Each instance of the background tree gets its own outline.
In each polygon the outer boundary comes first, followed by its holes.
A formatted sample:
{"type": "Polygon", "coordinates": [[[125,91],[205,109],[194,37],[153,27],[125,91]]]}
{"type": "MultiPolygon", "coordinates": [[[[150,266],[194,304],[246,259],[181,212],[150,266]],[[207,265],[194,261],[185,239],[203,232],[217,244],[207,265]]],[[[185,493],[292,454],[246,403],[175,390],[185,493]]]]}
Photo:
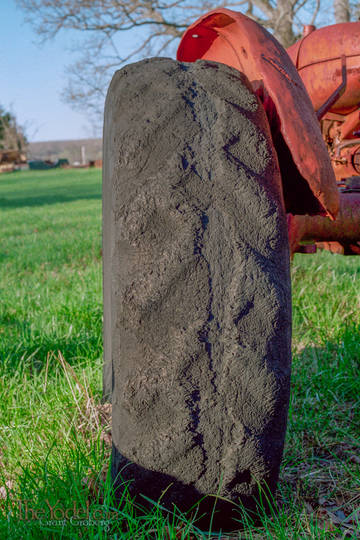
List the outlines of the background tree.
{"type": "Polygon", "coordinates": [[[333,6],[334,8],[334,14],[335,22],[338,23],[349,22],[351,17],[349,0],[334,0],[333,6]]]}
{"type": "Polygon", "coordinates": [[[28,142],[23,127],[19,126],[16,119],[15,115],[11,112],[7,111],[2,107],[0,105],[0,149],[25,151],[28,142]]]}
{"type": "MultiPolygon", "coordinates": [[[[81,47],[82,53],[76,62],[68,68],[68,84],[63,93],[64,99],[76,107],[101,116],[104,97],[111,77],[115,70],[125,63],[139,59],[145,56],[174,55],[175,48],[184,30],[201,15],[214,8],[219,6],[218,0],[17,0],[18,5],[25,11],[27,20],[32,24],[43,41],[56,36],[58,32],[69,29],[80,31],[82,35],[87,37],[81,47]]],[[[285,47],[289,46],[300,36],[303,24],[314,24],[321,7],[325,8],[325,0],[225,0],[220,5],[243,12],[270,30],[285,47]]],[[[346,18],[346,10],[350,0],[333,0],[337,17],[346,18]]]]}

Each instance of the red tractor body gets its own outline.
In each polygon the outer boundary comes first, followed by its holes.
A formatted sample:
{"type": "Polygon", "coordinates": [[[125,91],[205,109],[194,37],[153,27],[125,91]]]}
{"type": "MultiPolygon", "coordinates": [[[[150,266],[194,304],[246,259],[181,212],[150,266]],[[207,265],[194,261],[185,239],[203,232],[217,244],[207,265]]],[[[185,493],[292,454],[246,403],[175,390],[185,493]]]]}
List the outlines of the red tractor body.
{"type": "Polygon", "coordinates": [[[284,190],[285,207],[289,215],[289,233],[291,252],[313,253],[319,247],[346,254],[360,254],[360,72],[360,22],[334,25],[317,30],[313,27],[306,27],[302,38],[286,51],[266,30],[244,15],[225,9],[217,9],[203,16],[185,32],[178,50],[178,60],[191,62],[200,59],[221,62],[237,69],[246,75],[262,103],[267,114],[274,143],[278,156],[284,190]]]}
{"type": "Polygon", "coordinates": [[[331,112],[346,115],[358,109],[360,101],[360,86],[359,82],[360,64],[360,52],[359,48],[360,34],[360,22],[353,22],[334,25],[311,31],[290,47],[287,51],[305,85],[315,110],[318,111],[342,83],[342,66],[344,57],[346,72],[346,85],[341,94],[331,106],[331,112]]]}

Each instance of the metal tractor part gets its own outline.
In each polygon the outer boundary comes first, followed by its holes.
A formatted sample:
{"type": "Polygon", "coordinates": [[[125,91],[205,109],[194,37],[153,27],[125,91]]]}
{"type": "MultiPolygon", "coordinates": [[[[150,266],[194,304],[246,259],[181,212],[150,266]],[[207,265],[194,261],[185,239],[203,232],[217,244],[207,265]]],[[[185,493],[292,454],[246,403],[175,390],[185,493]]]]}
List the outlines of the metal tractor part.
{"type": "Polygon", "coordinates": [[[316,117],[307,92],[293,64],[283,47],[262,27],[244,15],[227,9],[220,9],[209,13],[201,18],[186,31],[179,46],[177,56],[178,60],[191,62],[201,58],[221,62],[234,67],[246,75],[255,92],[262,102],[270,124],[274,145],[278,155],[282,178],[286,210],[296,214],[309,213],[325,215],[335,218],[338,210],[338,196],[334,176],[316,117]]]}
{"type": "Polygon", "coordinates": [[[289,215],[289,229],[291,252],[313,253],[319,248],[346,255],[360,255],[360,105],[360,50],[359,46],[360,34],[360,22],[333,25],[316,30],[314,26],[296,43],[287,51],[302,79],[318,117],[322,133],[335,175],[340,196],[340,211],[336,222],[331,224],[326,220],[305,216],[289,215]]]}
{"type": "Polygon", "coordinates": [[[316,247],[327,248],[338,253],[357,254],[360,246],[360,137],[360,85],[359,81],[360,65],[360,23],[347,23],[335,25],[316,30],[314,26],[305,27],[304,36],[284,53],[273,38],[262,28],[242,14],[223,9],[208,13],[191,26],[184,35],[178,51],[178,59],[188,61],[204,58],[219,61],[235,67],[247,75],[254,89],[261,98],[269,121],[274,145],[279,159],[286,209],[289,214],[289,230],[291,252],[315,253],[316,247]],[[333,225],[327,220],[309,219],[310,215],[324,215],[322,209],[316,209],[310,196],[303,189],[302,179],[307,181],[313,193],[326,209],[328,217],[333,218],[337,213],[341,192],[341,213],[333,225]],[[304,97],[303,87],[294,73],[294,66],[300,76],[308,95],[304,97]],[[306,231],[304,238],[299,237],[299,230],[306,231]],[[309,97],[313,111],[308,107],[309,97]],[[331,42],[331,55],[328,51],[331,42]]]}

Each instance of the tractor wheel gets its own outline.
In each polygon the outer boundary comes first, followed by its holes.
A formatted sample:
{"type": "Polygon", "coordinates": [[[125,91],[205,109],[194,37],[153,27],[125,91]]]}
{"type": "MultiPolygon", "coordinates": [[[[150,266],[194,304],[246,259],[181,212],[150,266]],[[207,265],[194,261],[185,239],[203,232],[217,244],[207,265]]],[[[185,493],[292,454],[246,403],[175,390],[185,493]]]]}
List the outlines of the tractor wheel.
{"type": "Polygon", "coordinates": [[[235,69],[214,62],[200,61],[189,65],[168,59],[150,59],[125,67],[114,75],[106,100],[104,138],[104,243],[105,395],[112,393],[113,479],[120,490],[124,482],[140,504],[146,504],[145,496],[171,510],[174,504],[184,512],[204,495],[208,495],[199,508],[210,512],[200,525],[208,527],[215,494],[225,498],[217,500],[213,527],[235,528],[239,517],[233,504],[241,502],[249,509],[255,508],[260,487],[274,492],[282,455],[287,418],[290,379],[291,303],[288,238],[279,169],[265,114],[246,77],[235,69]]]}

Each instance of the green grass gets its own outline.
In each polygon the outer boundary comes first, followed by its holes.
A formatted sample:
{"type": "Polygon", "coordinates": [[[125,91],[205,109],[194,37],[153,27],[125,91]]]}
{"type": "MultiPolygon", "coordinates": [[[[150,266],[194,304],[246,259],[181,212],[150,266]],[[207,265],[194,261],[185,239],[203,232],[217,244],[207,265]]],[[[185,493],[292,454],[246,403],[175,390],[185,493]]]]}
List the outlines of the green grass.
{"type": "MultiPolygon", "coordinates": [[[[135,517],[133,504],[129,498],[121,512],[116,509],[107,471],[110,452],[108,428],[109,410],[101,401],[102,325],[101,280],[101,180],[99,170],[55,170],[43,172],[23,172],[0,176],[0,297],[0,394],[0,538],[210,538],[185,519],[166,520],[155,506],[154,512],[135,517]],[[65,509],[70,516],[74,506],[97,517],[86,524],[62,519],[65,509]],[[55,522],[50,522],[50,505],[55,522]]],[[[320,253],[316,255],[296,255],[292,264],[294,329],[292,393],[286,446],[277,501],[278,513],[269,518],[263,517],[261,526],[248,525],[241,534],[241,538],[355,538],[360,536],[360,494],[359,453],[360,399],[359,395],[360,333],[360,258],[320,253]]]]}

